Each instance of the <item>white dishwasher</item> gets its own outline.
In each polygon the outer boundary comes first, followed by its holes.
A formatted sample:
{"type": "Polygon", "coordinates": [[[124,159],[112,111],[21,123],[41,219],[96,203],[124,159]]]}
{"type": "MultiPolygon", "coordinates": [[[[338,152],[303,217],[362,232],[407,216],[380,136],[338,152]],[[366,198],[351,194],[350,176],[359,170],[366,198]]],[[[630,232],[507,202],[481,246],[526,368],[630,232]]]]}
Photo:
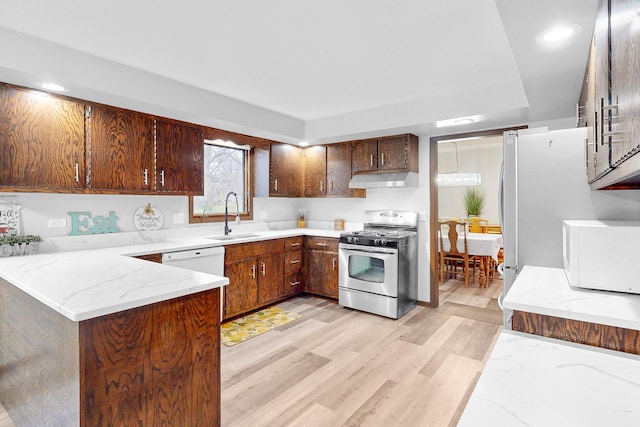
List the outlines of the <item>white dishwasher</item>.
{"type": "Polygon", "coordinates": [[[222,245],[217,247],[213,247],[172,252],[162,254],[162,263],[171,266],[220,276],[224,276],[224,258],[225,250],[222,245]]]}
{"type": "MultiPolygon", "coordinates": [[[[224,258],[225,250],[223,246],[214,247],[181,251],[166,253],[162,253],[162,263],[171,266],[214,275],[224,277],[224,258]]],[[[224,310],[224,287],[220,287],[220,320],[222,321],[224,310]]]]}

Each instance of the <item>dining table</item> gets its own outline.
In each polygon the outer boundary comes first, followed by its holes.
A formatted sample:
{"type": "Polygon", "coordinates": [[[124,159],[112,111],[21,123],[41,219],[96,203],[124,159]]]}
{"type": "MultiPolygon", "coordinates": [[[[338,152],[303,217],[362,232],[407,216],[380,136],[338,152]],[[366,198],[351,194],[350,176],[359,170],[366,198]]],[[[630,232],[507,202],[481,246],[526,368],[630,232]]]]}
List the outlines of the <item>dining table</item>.
{"type": "MultiPolygon", "coordinates": [[[[503,239],[501,234],[479,233],[467,232],[467,249],[469,256],[474,256],[479,257],[480,263],[480,268],[479,283],[481,287],[487,287],[489,282],[489,269],[491,265],[490,258],[498,262],[498,255],[503,245],[503,239]]],[[[458,252],[464,253],[464,236],[459,236],[456,245],[458,252]]],[[[442,236],[443,250],[450,251],[450,243],[447,235],[442,236]]]]}

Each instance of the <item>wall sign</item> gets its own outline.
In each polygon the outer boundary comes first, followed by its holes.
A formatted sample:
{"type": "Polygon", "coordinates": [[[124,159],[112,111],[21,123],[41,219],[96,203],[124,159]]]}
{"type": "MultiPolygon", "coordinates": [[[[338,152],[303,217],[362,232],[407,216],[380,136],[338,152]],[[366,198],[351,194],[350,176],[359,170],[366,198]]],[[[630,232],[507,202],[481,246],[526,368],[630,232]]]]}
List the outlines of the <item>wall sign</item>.
{"type": "Polygon", "coordinates": [[[122,231],[117,226],[117,220],[120,218],[112,211],[110,211],[108,217],[100,216],[92,217],[91,212],[68,212],[68,214],[71,218],[71,229],[70,236],[77,235],[103,234],[108,233],[114,233],[122,231]]]}
{"type": "Polygon", "coordinates": [[[152,208],[150,203],[144,207],[140,207],[134,214],[134,223],[135,227],[139,230],[147,231],[156,230],[160,229],[163,223],[163,215],[160,210],[156,208],[152,208]]]}
{"type": "Polygon", "coordinates": [[[20,229],[20,214],[19,210],[22,206],[12,203],[8,203],[0,202],[0,237],[5,236],[15,236],[19,235],[20,229]]]}

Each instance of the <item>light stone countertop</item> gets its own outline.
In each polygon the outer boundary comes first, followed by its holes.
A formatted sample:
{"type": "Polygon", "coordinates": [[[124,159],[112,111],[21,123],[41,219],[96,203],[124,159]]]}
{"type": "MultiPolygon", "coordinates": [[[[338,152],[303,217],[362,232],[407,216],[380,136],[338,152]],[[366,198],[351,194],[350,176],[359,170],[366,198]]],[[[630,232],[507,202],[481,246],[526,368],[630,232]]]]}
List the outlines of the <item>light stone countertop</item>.
{"type": "Polygon", "coordinates": [[[302,235],[307,235],[338,238],[342,231],[305,229],[290,229],[284,230],[246,233],[253,236],[226,241],[197,237],[173,238],[145,244],[135,244],[97,249],[0,258],[0,277],[73,321],[80,321],[227,285],[228,278],[178,268],[133,258],[133,256],[219,246],[302,235]]]}
{"type": "Polygon", "coordinates": [[[640,357],[633,355],[510,331],[502,331],[457,426],[459,427],[534,426],[546,427],[561,426],[599,427],[603,426],[630,427],[640,426],[640,357]]]}
{"type": "Polygon", "coordinates": [[[563,269],[543,267],[525,266],[516,279],[503,301],[505,308],[612,326],[640,330],[640,295],[615,292],[574,288],[570,286],[563,269]]]}

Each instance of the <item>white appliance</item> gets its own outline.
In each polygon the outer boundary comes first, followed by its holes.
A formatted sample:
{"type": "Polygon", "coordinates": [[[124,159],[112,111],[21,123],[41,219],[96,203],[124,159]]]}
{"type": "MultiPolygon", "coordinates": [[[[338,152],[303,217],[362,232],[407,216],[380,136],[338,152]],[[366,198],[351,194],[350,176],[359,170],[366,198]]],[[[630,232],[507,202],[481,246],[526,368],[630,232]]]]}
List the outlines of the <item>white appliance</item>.
{"type": "MultiPolygon", "coordinates": [[[[585,139],[587,135],[587,127],[555,131],[537,130],[508,131],[504,135],[504,159],[501,190],[501,223],[504,242],[504,263],[502,267],[504,284],[502,297],[508,292],[520,269],[525,265],[563,268],[563,258],[562,221],[599,219],[640,220],[640,190],[611,190],[591,191],[587,182],[585,162],[585,139]]],[[[511,312],[505,309],[504,318],[505,328],[511,329],[511,312]]]]}
{"type": "MultiPolygon", "coordinates": [[[[167,253],[162,253],[162,263],[171,266],[214,275],[224,277],[224,262],[225,250],[224,246],[213,247],[180,251],[167,253]]],[[[220,290],[220,320],[222,321],[224,313],[224,286],[220,290]]]]}
{"type": "Polygon", "coordinates": [[[640,242],[640,221],[592,221],[569,220],[563,222],[563,263],[567,278],[571,286],[583,288],[635,293],[640,293],[640,264],[638,260],[638,242],[640,242]]]}

